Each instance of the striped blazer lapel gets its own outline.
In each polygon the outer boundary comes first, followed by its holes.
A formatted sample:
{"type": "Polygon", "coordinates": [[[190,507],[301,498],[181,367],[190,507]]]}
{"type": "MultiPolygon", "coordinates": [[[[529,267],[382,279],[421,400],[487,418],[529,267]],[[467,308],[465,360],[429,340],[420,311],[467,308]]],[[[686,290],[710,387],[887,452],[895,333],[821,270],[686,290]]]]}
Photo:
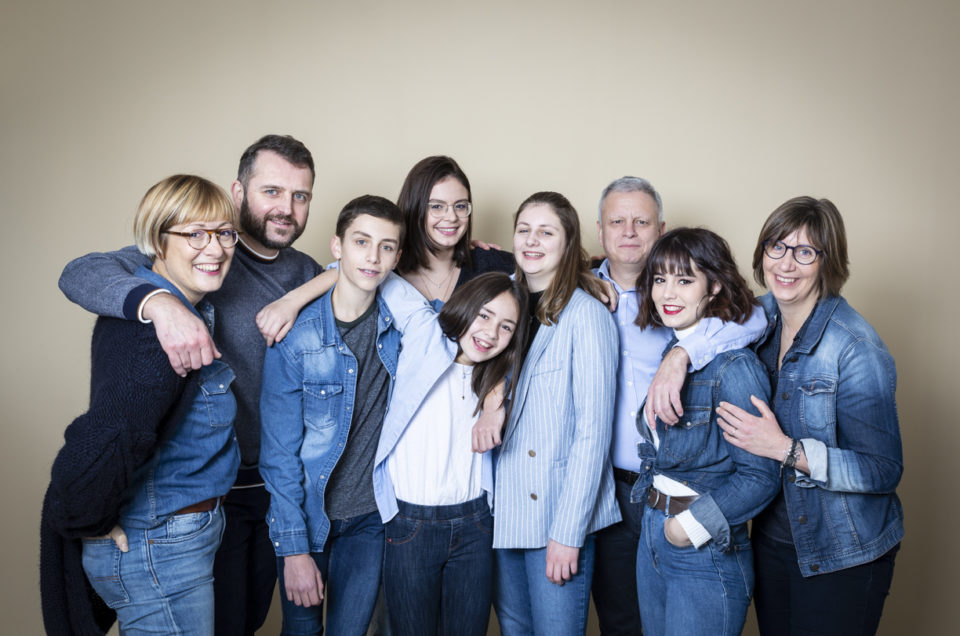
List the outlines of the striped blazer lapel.
{"type": "Polygon", "coordinates": [[[549,345],[556,335],[558,324],[549,326],[541,324],[527,354],[523,364],[514,398],[514,402],[511,408],[511,416],[504,434],[503,443],[510,437],[515,429],[519,416],[523,409],[530,385],[530,379],[549,345]]]}

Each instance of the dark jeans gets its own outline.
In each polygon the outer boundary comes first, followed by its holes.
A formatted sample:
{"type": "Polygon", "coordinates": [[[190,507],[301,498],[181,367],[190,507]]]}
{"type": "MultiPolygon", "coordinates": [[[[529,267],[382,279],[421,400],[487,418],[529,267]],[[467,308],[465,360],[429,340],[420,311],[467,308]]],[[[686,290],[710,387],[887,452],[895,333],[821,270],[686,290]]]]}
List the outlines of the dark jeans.
{"type": "Polygon", "coordinates": [[[327,607],[326,632],[332,636],[364,636],[368,630],[380,586],[383,559],[384,533],[380,515],[377,511],[343,520],[331,520],[330,530],[322,553],[310,553],[320,572],[324,586],[322,603],[316,606],[302,607],[287,599],[283,579],[284,557],[277,557],[276,562],[281,590],[281,602],[283,613],[281,635],[319,635],[324,633],[323,607],[327,607]]]}
{"type": "Polygon", "coordinates": [[[756,584],[755,601],[760,634],[775,636],[861,636],[873,635],[877,631],[884,603],[891,584],[898,545],[874,561],[842,570],[806,578],[801,575],[796,551],[793,544],[775,541],[756,531],[753,538],[755,557],[756,584]]]}
{"type": "Polygon", "coordinates": [[[617,500],[623,521],[595,533],[596,548],[592,594],[598,616],[602,636],[635,636],[642,634],[638,602],[638,592],[636,574],[636,556],[641,530],[643,503],[630,504],[630,490],[634,484],[616,479],[615,484],[617,500]]]}
{"type": "Polygon", "coordinates": [[[492,551],[493,522],[485,496],[462,504],[439,506],[421,506],[398,501],[399,513],[385,526],[384,579],[384,592],[391,629],[396,636],[427,636],[439,633],[452,636],[486,635],[491,605],[493,556],[492,551]]]}
{"type": "Polygon", "coordinates": [[[263,625],[269,610],[277,575],[275,554],[269,538],[269,530],[265,520],[269,504],[269,494],[263,485],[231,489],[223,503],[226,523],[222,541],[214,562],[215,632],[218,636],[251,636],[263,625]]]}

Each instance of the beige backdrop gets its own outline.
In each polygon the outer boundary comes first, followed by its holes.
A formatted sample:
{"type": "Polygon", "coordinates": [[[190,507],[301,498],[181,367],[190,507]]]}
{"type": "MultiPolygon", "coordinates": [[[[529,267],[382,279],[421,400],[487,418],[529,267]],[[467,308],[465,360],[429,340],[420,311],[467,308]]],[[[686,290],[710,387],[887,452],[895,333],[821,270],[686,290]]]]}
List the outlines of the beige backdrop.
{"type": "Polygon", "coordinates": [[[1,632],[21,635],[41,632],[37,582],[38,520],[41,498],[65,425],[87,406],[91,317],[65,300],[55,286],[61,268],[73,255],[130,244],[132,215],[145,188],[172,172],[196,172],[228,185],[242,149],[265,132],[293,133],[313,150],[318,169],[312,220],[297,247],[324,261],[334,216],[345,201],[366,191],[395,198],[409,166],[427,154],[446,153],[458,159],[474,183],[477,236],[510,245],[510,213],[534,190],[555,189],[567,194],[581,212],[591,252],[598,252],[594,226],[596,197],[607,182],[626,173],[648,177],[664,195],[668,226],[702,223],[728,237],[745,271],[762,220],[785,198],[806,193],[833,198],[847,219],[853,274],[844,294],[877,328],[897,360],[906,470],[900,492],[907,511],[907,531],[881,633],[955,634],[958,513],[952,501],[960,436],[947,398],[959,390],[951,360],[957,353],[957,215],[948,184],[957,180],[960,5],[949,0],[814,2],[475,2],[190,2],[3,0],[0,22],[0,209],[2,213],[2,431],[0,483],[3,510],[1,632]]]}

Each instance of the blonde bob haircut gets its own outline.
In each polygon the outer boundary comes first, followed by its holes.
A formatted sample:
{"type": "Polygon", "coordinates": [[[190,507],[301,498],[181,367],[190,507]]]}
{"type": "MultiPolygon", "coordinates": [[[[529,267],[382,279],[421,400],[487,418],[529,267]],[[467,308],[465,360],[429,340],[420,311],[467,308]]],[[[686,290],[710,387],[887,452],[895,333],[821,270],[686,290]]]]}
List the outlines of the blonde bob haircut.
{"type": "Polygon", "coordinates": [[[153,259],[164,257],[163,252],[166,242],[166,236],[163,232],[178,225],[194,223],[222,221],[230,223],[239,230],[239,216],[233,201],[223,189],[206,179],[198,176],[178,174],[166,178],[151,187],[142,198],[134,220],[134,239],[140,252],[153,259]]]}

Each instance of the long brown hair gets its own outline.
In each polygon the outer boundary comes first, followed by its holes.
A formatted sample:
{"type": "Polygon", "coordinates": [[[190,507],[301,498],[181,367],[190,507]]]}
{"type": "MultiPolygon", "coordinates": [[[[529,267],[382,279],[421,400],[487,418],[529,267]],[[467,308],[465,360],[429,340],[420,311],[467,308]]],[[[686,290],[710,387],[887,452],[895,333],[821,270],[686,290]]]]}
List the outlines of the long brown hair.
{"type": "MultiPolygon", "coordinates": [[[[582,246],[579,219],[577,212],[568,199],[559,193],[546,191],[535,193],[522,202],[514,217],[514,228],[515,232],[519,217],[525,208],[532,205],[548,205],[557,216],[565,235],[565,241],[561,260],[558,268],[540,300],[536,309],[536,317],[543,324],[548,325],[557,321],[559,315],[571,298],[575,289],[580,287],[601,301],[604,294],[600,281],[595,277],[590,269],[588,253],[582,246]]],[[[518,263],[516,267],[516,279],[526,282],[526,278],[518,263]]]]}
{"type": "Polygon", "coordinates": [[[474,415],[480,411],[484,400],[497,384],[509,374],[514,381],[505,396],[507,403],[507,416],[519,373],[527,334],[528,316],[527,301],[528,293],[524,284],[511,279],[507,274],[500,272],[491,272],[480,275],[455,289],[450,298],[444,305],[438,317],[439,324],[445,336],[457,343],[476,318],[484,305],[504,292],[508,292],[518,304],[518,315],[516,328],[506,349],[492,359],[474,365],[472,377],[472,389],[479,399],[474,415]]]}

